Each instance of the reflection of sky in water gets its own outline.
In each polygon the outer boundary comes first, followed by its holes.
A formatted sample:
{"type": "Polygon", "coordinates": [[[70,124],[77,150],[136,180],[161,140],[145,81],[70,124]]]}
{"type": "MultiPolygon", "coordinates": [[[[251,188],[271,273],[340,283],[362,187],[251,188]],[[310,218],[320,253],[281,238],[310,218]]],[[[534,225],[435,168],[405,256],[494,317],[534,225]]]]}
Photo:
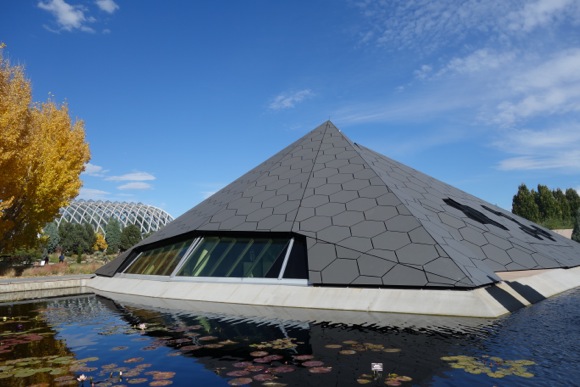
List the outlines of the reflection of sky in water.
{"type": "Polygon", "coordinates": [[[257,365],[253,352],[259,350],[281,355],[282,360],[266,363],[267,367],[292,366],[295,372],[279,374],[277,381],[292,386],[357,386],[356,379],[371,374],[371,363],[382,363],[385,371],[380,380],[369,385],[384,385],[387,372],[412,377],[413,381],[401,385],[430,386],[486,385],[516,386],[523,385],[557,386],[571,385],[580,379],[580,356],[576,348],[580,338],[580,289],[545,301],[498,320],[444,318],[440,317],[297,310],[189,303],[171,305],[139,304],[137,299],[118,301],[92,296],[78,296],[39,302],[35,306],[55,333],[55,338],[64,342],[77,358],[96,357],[94,376],[104,366],[110,364],[131,367],[127,360],[142,358],[141,363],[149,364],[152,370],[176,372],[172,385],[190,385],[193,379],[198,385],[225,386],[234,378],[225,374],[239,369],[234,365],[247,361],[257,365]],[[537,364],[527,367],[536,377],[529,379],[511,374],[497,380],[484,374],[475,375],[453,367],[442,358],[460,355],[477,362],[488,362],[494,371],[504,366],[488,359],[495,357],[505,360],[530,360],[537,364]],[[313,374],[296,355],[307,355],[333,370],[324,374],[313,374]],[[141,322],[147,325],[143,331],[137,327],[141,322]],[[214,344],[229,341],[224,346],[214,344]]]}

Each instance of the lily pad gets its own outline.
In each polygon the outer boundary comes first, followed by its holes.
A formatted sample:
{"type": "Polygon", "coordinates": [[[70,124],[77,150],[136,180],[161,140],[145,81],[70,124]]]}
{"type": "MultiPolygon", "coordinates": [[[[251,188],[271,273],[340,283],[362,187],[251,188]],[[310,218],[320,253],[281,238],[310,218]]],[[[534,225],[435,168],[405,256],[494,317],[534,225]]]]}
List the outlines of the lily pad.
{"type": "Polygon", "coordinates": [[[233,379],[228,381],[228,384],[232,386],[240,386],[252,383],[253,379],[251,378],[247,378],[241,377],[243,378],[239,378],[233,379]]]}
{"type": "Polygon", "coordinates": [[[149,380],[146,378],[132,378],[127,380],[127,383],[132,384],[138,384],[145,383],[149,380]]]}
{"type": "Polygon", "coordinates": [[[254,375],[253,378],[256,381],[264,382],[267,381],[271,381],[275,379],[276,378],[274,375],[270,374],[256,374],[258,375],[254,375]]]}
{"type": "Polygon", "coordinates": [[[249,354],[249,355],[253,357],[263,357],[268,355],[269,353],[265,351],[254,351],[249,354]]]}
{"type": "Polygon", "coordinates": [[[325,373],[329,373],[332,371],[332,367],[325,366],[321,366],[319,367],[313,367],[309,368],[309,372],[311,373],[318,374],[325,373]]]}
{"type": "Polygon", "coordinates": [[[309,361],[304,362],[301,364],[305,367],[319,367],[324,365],[325,364],[321,361],[315,360],[311,360],[309,361]]]}
{"type": "Polygon", "coordinates": [[[231,371],[226,374],[227,376],[238,377],[246,376],[250,374],[250,372],[246,370],[233,370],[235,371],[231,371]]]}
{"type": "Polygon", "coordinates": [[[144,358],[142,357],[135,357],[131,358],[124,360],[124,363],[135,363],[144,361],[144,358]]]}

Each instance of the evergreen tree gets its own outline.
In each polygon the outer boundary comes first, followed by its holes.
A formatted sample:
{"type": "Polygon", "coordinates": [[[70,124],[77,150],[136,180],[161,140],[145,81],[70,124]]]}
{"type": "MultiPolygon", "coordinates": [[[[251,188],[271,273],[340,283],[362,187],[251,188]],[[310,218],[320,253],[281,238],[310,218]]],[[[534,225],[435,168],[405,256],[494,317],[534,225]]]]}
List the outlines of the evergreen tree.
{"type": "Polygon", "coordinates": [[[577,210],[574,223],[574,226],[572,234],[571,239],[577,242],[580,242],[580,209],[578,210],[577,210]]]}
{"type": "Polygon", "coordinates": [[[538,191],[536,199],[540,215],[540,222],[550,222],[556,220],[561,219],[561,212],[559,204],[548,187],[544,185],[538,184],[538,191]]]}
{"type": "Polygon", "coordinates": [[[539,211],[538,206],[535,201],[533,191],[531,193],[525,184],[521,184],[518,188],[517,194],[513,196],[512,205],[512,213],[534,222],[539,221],[539,211]]]}
{"type": "Polygon", "coordinates": [[[560,208],[561,218],[563,225],[569,224],[572,220],[570,210],[570,206],[567,198],[563,191],[559,188],[553,191],[553,195],[557,202],[560,208]]]}
{"type": "Polygon", "coordinates": [[[48,253],[53,253],[59,245],[60,241],[60,238],[57,224],[54,222],[50,222],[45,226],[43,230],[43,234],[47,237],[47,242],[46,246],[48,253]]]}
{"type": "Polygon", "coordinates": [[[121,226],[119,221],[115,218],[111,217],[108,222],[105,228],[105,239],[108,246],[106,250],[107,254],[115,254],[119,252],[121,240],[121,226]]]}
{"type": "Polygon", "coordinates": [[[126,226],[123,230],[121,235],[120,246],[121,251],[125,251],[127,250],[142,240],[141,232],[139,227],[133,224],[131,224],[126,226]]]}
{"type": "Polygon", "coordinates": [[[83,226],[85,230],[85,239],[87,247],[87,248],[84,252],[90,255],[93,251],[93,246],[95,245],[97,236],[93,227],[90,223],[84,222],[83,226]]]}
{"type": "Polygon", "coordinates": [[[65,252],[69,254],[81,254],[84,252],[89,251],[92,246],[88,244],[87,233],[84,225],[79,224],[75,224],[67,222],[61,222],[59,229],[60,245],[65,252]]]}
{"type": "Polygon", "coordinates": [[[570,209],[570,216],[573,221],[576,217],[577,213],[580,208],[580,196],[576,190],[572,188],[568,188],[565,192],[566,198],[567,198],[570,209]]]}

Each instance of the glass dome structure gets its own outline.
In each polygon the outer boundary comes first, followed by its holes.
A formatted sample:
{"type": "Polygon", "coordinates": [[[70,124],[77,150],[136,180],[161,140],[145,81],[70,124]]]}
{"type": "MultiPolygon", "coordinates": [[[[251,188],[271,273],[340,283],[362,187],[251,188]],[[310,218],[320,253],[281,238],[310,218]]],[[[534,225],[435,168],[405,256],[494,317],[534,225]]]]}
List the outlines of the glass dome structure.
{"type": "Polygon", "coordinates": [[[120,222],[122,229],[130,224],[134,224],[140,228],[142,234],[144,235],[158,230],[173,220],[172,216],[166,212],[158,208],[145,204],[133,202],[97,201],[91,200],[75,200],[67,207],[60,209],[61,215],[56,221],[57,225],[64,221],[77,224],[90,223],[96,231],[105,235],[105,228],[110,218],[115,218],[120,222]]]}

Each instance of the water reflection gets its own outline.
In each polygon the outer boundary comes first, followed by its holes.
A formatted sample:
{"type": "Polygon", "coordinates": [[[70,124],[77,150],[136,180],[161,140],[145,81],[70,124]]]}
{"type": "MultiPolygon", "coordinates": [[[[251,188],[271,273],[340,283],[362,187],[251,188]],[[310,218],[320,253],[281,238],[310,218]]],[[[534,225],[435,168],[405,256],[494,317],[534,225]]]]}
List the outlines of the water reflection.
{"type": "Polygon", "coordinates": [[[333,386],[374,385],[430,386],[491,385],[569,385],[580,377],[576,364],[580,361],[574,345],[579,338],[579,292],[571,292],[499,320],[468,319],[382,314],[341,313],[186,303],[155,305],[146,299],[116,300],[93,295],[87,295],[30,302],[0,303],[0,384],[14,386],[90,385],[109,386],[133,385],[154,386],[172,385],[333,386]],[[374,363],[381,371],[371,370],[374,363]]]}

